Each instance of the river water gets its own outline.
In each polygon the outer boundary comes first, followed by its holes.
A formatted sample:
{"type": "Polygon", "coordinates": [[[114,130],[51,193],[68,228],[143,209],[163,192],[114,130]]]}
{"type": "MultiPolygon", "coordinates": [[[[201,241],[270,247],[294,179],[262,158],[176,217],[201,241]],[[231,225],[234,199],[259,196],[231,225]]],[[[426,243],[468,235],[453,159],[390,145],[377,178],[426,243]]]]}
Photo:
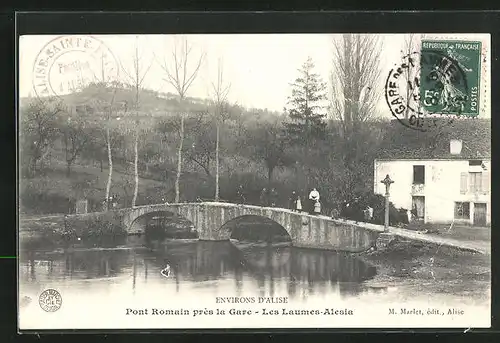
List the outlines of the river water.
{"type": "MultiPolygon", "coordinates": [[[[104,328],[260,327],[297,327],[378,326],[386,318],[390,303],[418,306],[425,310],[437,302],[424,293],[420,298],[403,288],[373,286],[373,280],[378,275],[375,267],[347,254],[319,250],[294,248],[285,244],[245,243],[232,241],[214,242],[191,240],[153,239],[143,236],[132,236],[118,240],[98,241],[86,240],[65,248],[40,245],[22,249],[20,256],[19,284],[20,298],[20,324],[23,329],[104,328]],[[272,318],[254,314],[245,321],[236,315],[218,317],[208,312],[220,309],[282,310],[283,306],[290,308],[333,308],[343,313],[332,320],[331,316],[285,318],[280,315],[272,318]],[[43,312],[38,303],[39,294],[49,287],[60,292],[64,303],[60,310],[51,313],[43,312]],[[152,308],[167,310],[189,309],[189,320],[181,316],[150,316],[152,308]],[[193,309],[200,309],[201,315],[192,317],[193,309]],[[358,319],[354,320],[348,311],[354,311],[358,319]],[[221,297],[234,299],[222,303],[221,297]],[[259,303],[263,299],[277,303],[259,303]],[[161,273],[168,266],[169,272],[161,273]],[[417,305],[409,303],[417,300],[417,305]]],[[[408,317],[393,316],[394,326],[408,326],[408,317]]],[[[454,302],[451,297],[444,311],[454,302]]],[[[467,317],[474,316],[471,309],[467,317]]],[[[425,317],[430,324],[433,318],[425,317]]]]}

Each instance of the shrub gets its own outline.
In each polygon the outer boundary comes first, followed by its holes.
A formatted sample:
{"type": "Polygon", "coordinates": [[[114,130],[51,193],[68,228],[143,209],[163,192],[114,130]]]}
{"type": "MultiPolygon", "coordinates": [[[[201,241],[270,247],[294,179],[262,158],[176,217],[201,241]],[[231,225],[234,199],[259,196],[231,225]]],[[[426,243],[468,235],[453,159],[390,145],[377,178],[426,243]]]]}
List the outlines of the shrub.
{"type": "Polygon", "coordinates": [[[113,212],[100,212],[96,213],[91,213],[83,215],[73,215],[66,217],[63,235],[70,237],[74,236],[81,237],[108,235],[119,235],[124,233],[124,229],[121,227],[118,215],[113,212]]]}
{"type": "Polygon", "coordinates": [[[37,186],[36,184],[26,184],[22,189],[20,193],[20,207],[22,212],[32,214],[62,213],[70,213],[72,208],[74,209],[74,205],[69,198],[61,194],[47,190],[37,186]]]}
{"type": "MultiPolygon", "coordinates": [[[[341,211],[341,217],[357,221],[365,221],[363,210],[364,211],[368,205],[373,208],[373,217],[371,222],[375,224],[384,225],[385,221],[385,198],[383,195],[371,193],[366,193],[356,198],[352,201],[348,202],[349,206],[344,205],[341,211]]],[[[389,224],[392,226],[396,226],[399,224],[408,224],[406,209],[397,209],[391,201],[389,207],[389,224]]]]}

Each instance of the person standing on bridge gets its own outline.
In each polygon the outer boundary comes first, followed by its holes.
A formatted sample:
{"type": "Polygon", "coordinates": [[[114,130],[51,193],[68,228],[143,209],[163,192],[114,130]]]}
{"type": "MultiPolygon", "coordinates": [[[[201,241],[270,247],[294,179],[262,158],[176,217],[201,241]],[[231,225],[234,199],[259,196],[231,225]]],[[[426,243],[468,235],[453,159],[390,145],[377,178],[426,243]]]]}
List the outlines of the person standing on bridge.
{"type": "Polygon", "coordinates": [[[270,192],[270,203],[271,207],[275,207],[277,203],[278,195],[278,194],[275,188],[272,188],[270,192]]]}
{"type": "Polygon", "coordinates": [[[293,211],[294,210],[296,209],[297,195],[295,191],[292,191],[292,193],[290,197],[289,196],[289,201],[288,208],[293,211]]]}
{"type": "Polygon", "coordinates": [[[318,215],[321,214],[321,204],[319,200],[317,200],[314,204],[314,214],[318,215]]]}
{"type": "Polygon", "coordinates": [[[116,192],[113,196],[113,199],[112,206],[114,209],[118,208],[119,202],[119,196],[116,192]]]}
{"type": "Polygon", "coordinates": [[[264,206],[268,206],[268,192],[266,188],[264,187],[261,192],[260,195],[260,205],[266,207],[264,206]]]}
{"type": "Polygon", "coordinates": [[[374,211],[372,207],[368,205],[367,206],[365,210],[365,218],[366,222],[371,222],[373,218],[373,211],[374,211]]]}
{"type": "Polygon", "coordinates": [[[333,219],[338,219],[340,216],[340,211],[341,213],[340,207],[341,209],[341,204],[337,201],[334,200],[334,202],[332,206],[332,210],[330,212],[330,217],[333,219]]]}
{"type": "Polygon", "coordinates": [[[243,186],[240,184],[237,191],[238,200],[240,204],[244,204],[246,199],[245,199],[243,186]]]}
{"type": "Polygon", "coordinates": [[[295,203],[295,210],[300,213],[302,210],[302,206],[300,196],[297,196],[297,199],[295,203]]]}
{"type": "Polygon", "coordinates": [[[316,188],[312,188],[314,189],[309,193],[309,201],[310,203],[309,208],[309,212],[310,214],[314,214],[315,212],[315,206],[318,201],[319,203],[320,195],[316,188]]]}

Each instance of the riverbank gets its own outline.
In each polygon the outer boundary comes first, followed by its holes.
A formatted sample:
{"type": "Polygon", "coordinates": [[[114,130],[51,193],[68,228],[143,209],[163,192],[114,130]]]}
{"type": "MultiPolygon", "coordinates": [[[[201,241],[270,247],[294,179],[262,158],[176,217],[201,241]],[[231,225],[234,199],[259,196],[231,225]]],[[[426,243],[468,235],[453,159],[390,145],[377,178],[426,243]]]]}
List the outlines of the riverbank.
{"type": "MultiPolygon", "coordinates": [[[[28,218],[22,218],[19,223],[19,240],[22,246],[46,246],[55,247],[89,243],[92,244],[113,244],[114,239],[123,239],[129,236],[121,224],[120,216],[118,211],[98,212],[83,214],[56,215],[46,216],[32,216],[28,218]]],[[[148,233],[151,239],[191,239],[195,238],[191,229],[191,223],[180,217],[170,217],[164,227],[150,226],[148,233]]]]}
{"type": "Polygon", "coordinates": [[[458,239],[450,235],[446,236],[430,233],[421,233],[417,231],[393,227],[389,227],[389,233],[403,239],[420,242],[429,243],[438,246],[453,248],[461,250],[466,250],[487,255],[491,254],[491,240],[472,239],[458,239]]]}
{"type": "Polygon", "coordinates": [[[398,238],[385,250],[381,251],[373,250],[357,255],[361,260],[372,265],[377,268],[377,275],[372,279],[366,282],[366,287],[385,289],[393,287],[406,288],[410,291],[432,294],[451,294],[466,301],[483,302],[490,300],[491,284],[491,260],[490,255],[477,253],[420,241],[413,241],[408,239],[398,238]]]}

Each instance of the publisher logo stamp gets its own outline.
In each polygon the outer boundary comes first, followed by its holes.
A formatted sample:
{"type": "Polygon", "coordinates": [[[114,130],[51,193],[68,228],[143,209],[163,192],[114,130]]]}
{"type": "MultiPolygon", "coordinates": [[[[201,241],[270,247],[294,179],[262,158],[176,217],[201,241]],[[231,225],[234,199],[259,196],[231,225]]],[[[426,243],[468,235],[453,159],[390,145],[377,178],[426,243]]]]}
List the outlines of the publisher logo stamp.
{"type": "Polygon", "coordinates": [[[37,57],[33,66],[32,81],[33,89],[37,96],[41,97],[58,96],[71,93],[83,89],[91,83],[105,82],[109,82],[117,80],[119,70],[119,66],[115,57],[109,48],[97,38],[90,36],[70,35],[72,36],[62,36],[52,40],[41,49],[37,57]]]}
{"type": "Polygon", "coordinates": [[[40,306],[44,311],[49,312],[55,312],[61,308],[62,304],[62,298],[59,292],[53,289],[47,289],[40,294],[39,301],[40,306]]]}

